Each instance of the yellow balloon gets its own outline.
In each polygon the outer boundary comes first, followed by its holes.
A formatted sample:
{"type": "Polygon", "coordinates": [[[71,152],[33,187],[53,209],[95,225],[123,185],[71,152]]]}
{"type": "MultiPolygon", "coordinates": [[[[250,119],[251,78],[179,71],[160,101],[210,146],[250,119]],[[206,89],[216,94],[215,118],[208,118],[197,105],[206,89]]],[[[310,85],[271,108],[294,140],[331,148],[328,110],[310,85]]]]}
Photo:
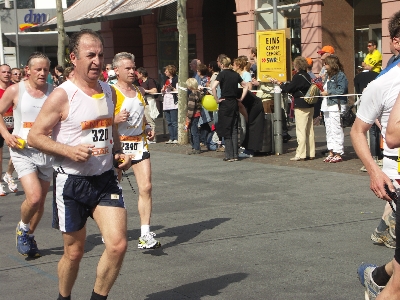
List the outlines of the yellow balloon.
{"type": "Polygon", "coordinates": [[[201,103],[202,105],[206,110],[211,111],[216,111],[218,109],[218,105],[215,99],[212,95],[206,95],[202,98],[201,103]]]}

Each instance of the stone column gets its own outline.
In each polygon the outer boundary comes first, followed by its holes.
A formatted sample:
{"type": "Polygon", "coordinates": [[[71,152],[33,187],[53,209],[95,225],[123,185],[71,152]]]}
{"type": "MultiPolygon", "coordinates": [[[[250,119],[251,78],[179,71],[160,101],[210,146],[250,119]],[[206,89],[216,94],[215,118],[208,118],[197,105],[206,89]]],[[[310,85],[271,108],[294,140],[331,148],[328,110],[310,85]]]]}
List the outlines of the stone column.
{"type": "Polygon", "coordinates": [[[111,63],[111,62],[114,57],[115,52],[114,49],[114,39],[113,32],[111,26],[110,21],[104,21],[106,22],[101,22],[101,30],[100,32],[104,40],[104,50],[103,48],[104,54],[104,62],[107,63],[111,63]]]}
{"type": "Polygon", "coordinates": [[[238,56],[243,55],[249,56],[250,52],[249,49],[256,46],[255,23],[255,0],[236,0],[236,6],[237,10],[234,14],[236,15],[237,22],[238,40],[238,56]]]}
{"type": "Polygon", "coordinates": [[[388,23],[390,18],[395,12],[399,11],[399,1],[397,0],[381,0],[382,6],[382,53],[383,57],[382,66],[385,67],[389,59],[393,54],[390,51],[389,44],[390,46],[390,38],[388,28],[388,23]]]}
{"type": "Polygon", "coordinates": [[[301,52],[303,57],[309,57],[313,59],[313,72],[317,74],[322,67],[322,63],[317,52],[322,46],[322,9],[323,1],[319,0],[300,0],[299,4],[300,8],[301,20],[301,42],[302,50],[301,52]]]}
{"type": "Polygon", "coordinates": [[[158,79],[158,70],[157,47],[157,17],[158,13],[144,16],[142,18],[142,25],[139,26],[142,32],[143,56],[143,65],[149,73],[149,77],[158,79]]]}

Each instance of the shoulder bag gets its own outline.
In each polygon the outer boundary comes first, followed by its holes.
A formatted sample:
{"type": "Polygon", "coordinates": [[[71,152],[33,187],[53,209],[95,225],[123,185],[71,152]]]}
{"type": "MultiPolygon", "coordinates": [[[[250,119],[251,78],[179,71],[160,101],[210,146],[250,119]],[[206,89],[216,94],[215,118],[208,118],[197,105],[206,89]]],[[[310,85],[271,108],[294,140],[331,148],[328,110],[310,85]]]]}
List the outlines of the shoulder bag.
{"type": "Polygon", "coordinates": [[[314,104],[318,102],[318,97],[314,97],[316,96],[320,96],[320,90],[316,84],[310,82],[305,76],[301,74],[298,75],[300,75],[309,83],[310,83],[310,86],[305,96],[304,97],[305,102],[309,104],[314,104]]]}
{"type": "Polygon", "coordinates": [[[342,128],[351,127],[353,124],[356,118],[356,114],[353,111],[354,105],[353,105],[346,109],[342,114],[341,109],[340,99],[338,99],[338,104],[340,115],[340,120],[341,126],[342,128]]]}

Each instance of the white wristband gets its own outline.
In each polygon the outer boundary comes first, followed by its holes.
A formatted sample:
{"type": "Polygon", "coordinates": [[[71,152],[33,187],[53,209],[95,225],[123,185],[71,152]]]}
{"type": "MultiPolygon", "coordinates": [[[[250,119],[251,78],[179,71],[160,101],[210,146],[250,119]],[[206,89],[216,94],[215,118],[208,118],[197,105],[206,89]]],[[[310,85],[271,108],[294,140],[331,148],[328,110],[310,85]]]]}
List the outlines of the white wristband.
{"type": "Polygon", "coordinates": [[[152,129],[151,125],[147,124],[146,123],[145,129],[147,130],[148,129],[152,129]]]}

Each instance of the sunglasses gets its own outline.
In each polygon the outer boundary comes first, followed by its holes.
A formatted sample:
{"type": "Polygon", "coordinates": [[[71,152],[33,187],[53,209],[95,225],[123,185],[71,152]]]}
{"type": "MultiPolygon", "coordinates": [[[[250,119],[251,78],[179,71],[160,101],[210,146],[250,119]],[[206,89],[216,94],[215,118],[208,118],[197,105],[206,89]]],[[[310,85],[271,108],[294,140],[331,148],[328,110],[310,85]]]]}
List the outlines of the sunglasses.
{"type": "Polygon", "coordinates": [[[11,75],[16,75],[20,76],[22,74],[18,73],[14,73],[11,75]]]}
{"type": "Polygon", "coordinates": [[[371,44],[367,45],[367,47],[373,47],[373,45],[369,45],[371,44]]]}

